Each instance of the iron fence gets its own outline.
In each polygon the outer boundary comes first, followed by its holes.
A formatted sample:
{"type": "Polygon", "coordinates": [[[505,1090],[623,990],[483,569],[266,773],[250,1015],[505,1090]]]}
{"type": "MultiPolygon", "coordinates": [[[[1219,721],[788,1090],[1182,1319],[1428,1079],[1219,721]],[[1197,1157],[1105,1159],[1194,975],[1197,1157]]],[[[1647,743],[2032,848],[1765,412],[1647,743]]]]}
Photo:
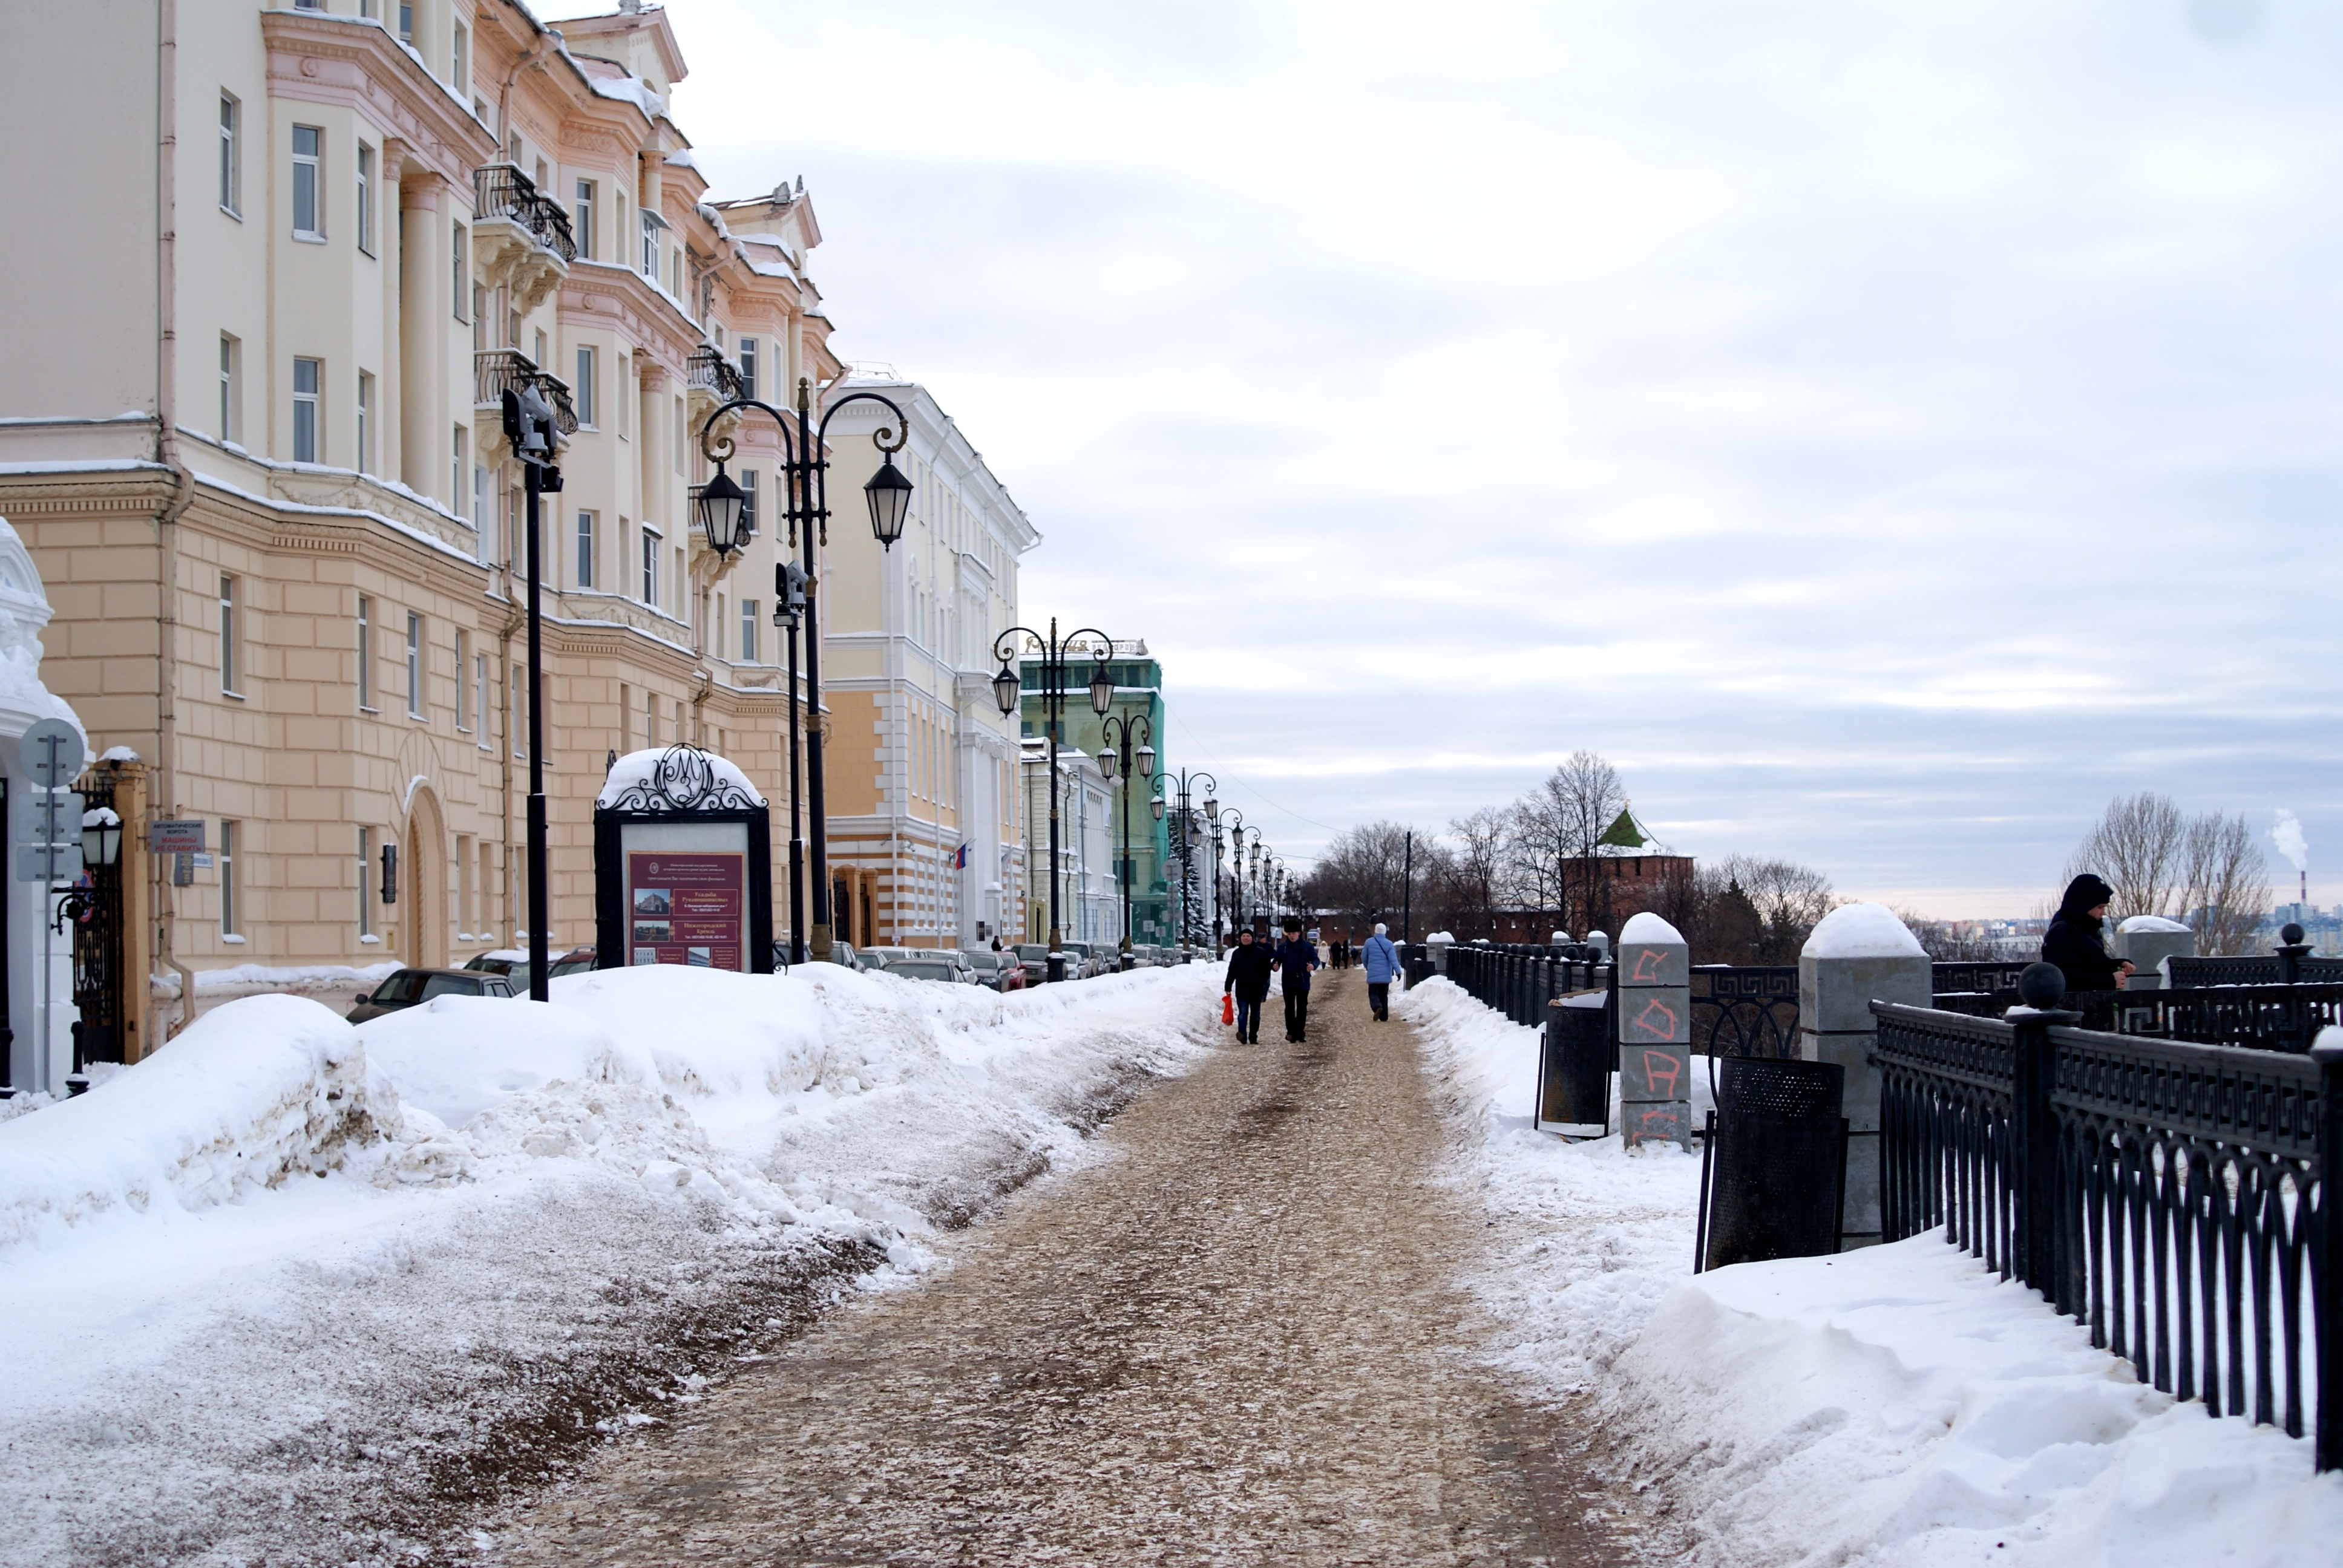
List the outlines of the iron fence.
{"type": "Polygon", "coordinates": [[[577,249],[568,216],[560,203],[540,193],[532,179],[511,163],[497,163],[478,166],[474,172],[476,219],[481,222],[504,216],[528,231],[535,241],[568,263],[577,260],[577,249]]]}
{"type": "Polygon", "coordinates": [[[2312,1056],[2079,1029],[2072,1010],[1988,1018],[1874,1001],[1879,1030],[1883,1232],[1891,1242],[1942,1225],[1946,1241],[2041,1292],[2056,1310],[2088,1326],[2093,1343],[2131,1360],[2141,1380],[2182,1400],[2202,1399],[2209,1414],[2246,1415],[2300,1437],[2315,1408],[2318,1467],[2343,1467],[2343,1206],[2326,1201],[2343,1175],[2343,1049],[2312,1056]]]}
{"type": "MultiPolygon", "coordinates": [[[[2168,1039],[2299,1053],[2308,1050],[2320,1028],[2343,1023],[2343,984],[2266,984],[2068,993],[2061,1006],[2078,1013],[2085,1028],[2138,1038],[2168,1039]]],[[[1979,1017],[1998,1017],[2019,1000],[2014,991],[1939,993],[1932,1000],[1936,1010],[1979,1017]]]]}
{"type": "Polygon", "coordinates": [[[1451,948],[1446,961],[1447,977],[1483,1003],[1525,1027],[1544,1028],[1548,1002],[1571,992],[1606,987],[1611,966],[1594,950],[1574,945],[1565,948],[1475,944],[1451,948]]]}
{"type": "Polygon", "coordinates": [[[496,407],[508,388],[518,392],[535,385],[554,409],[556,427],[565,436],[574,435],[580,427],[568,385],[558,377],[541,370],[531,357],[515,348],[474,350],[476,407],[496,407]]]}
{"type": "Polygon", "coordinates": [[[2343,959],[2310,957],[2287,953],[2223,957],[2173,956],[2167,960],[2171,986],[2195,988],[2277,984],[2295,981],[2343,985],[2343,959]]]}

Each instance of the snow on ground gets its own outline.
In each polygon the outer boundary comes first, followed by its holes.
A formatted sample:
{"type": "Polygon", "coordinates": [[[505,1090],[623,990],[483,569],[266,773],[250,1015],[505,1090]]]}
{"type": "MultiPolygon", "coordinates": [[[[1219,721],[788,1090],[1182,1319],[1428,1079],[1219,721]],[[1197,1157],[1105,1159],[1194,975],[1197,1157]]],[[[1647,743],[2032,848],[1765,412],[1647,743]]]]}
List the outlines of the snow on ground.
{"type": "Polygon", "coordinates": [[[1699,1161],[1664,1149],[1624,1153],[1616,1137],[1570,1145],[1530,1128],[1538,1038],[1437,978],[1393,1003],[1423,1030],[1426,1055],[1463,1136],[1455,1177],[1509,1239],[1475,1287],[1493,1324],[1497,1361],[1552,1400],[1582,1394],[1631,1456],[1620,1483],[1660,1491],[1686,1561],[1722,1564],[2031,1565],[2035,1568],[2252,1568],[2343,1563],[2343,1474],[2313,1478],[2310,1443],[2157,1394],[2025,1287],[2007,1283],[1933,1234],[1855,1253],[1691,1273],[1699,1161]]]}
{"type": "Polygon", "coordinates": [[[552,1004],[447,997],[353,1028],[314,1000],[270,995],[217,1005],[165,1049],[79,1097],[0,1122],[0,1563],[394,1563],[501,1492],[553,1472],[599,1432],[640,1423],[795,1326],[842,1290],[919,1271],[935,1230],[964,1223],[1036,1173],[1088,1159],[1087,1133],[1154,1076],[1183,1070],[1217,1022],[1218,970],[1199,964],[1001,995],[814,965],[780,978],[652,966],[558,978],[552,1004]]]}

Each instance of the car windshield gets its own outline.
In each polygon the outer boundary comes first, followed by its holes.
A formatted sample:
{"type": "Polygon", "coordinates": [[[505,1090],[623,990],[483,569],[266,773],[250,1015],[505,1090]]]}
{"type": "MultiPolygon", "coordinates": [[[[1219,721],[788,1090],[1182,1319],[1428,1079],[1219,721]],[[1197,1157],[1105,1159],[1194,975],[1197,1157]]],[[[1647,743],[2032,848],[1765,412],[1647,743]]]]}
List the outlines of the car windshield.
{"type": "Polygon", "coordinates": [[[987,952],[968,952],[961,955],[962,961],[976,970],[992,970],[1001,966],[1001,955],[987,952]]]}
{"type": "Polygon", "coordinates": [[[471,976],[450,974],[431,974],[424,976],[420,1000],[427,1000],[444,995],[478,996],[483,994],[484,985],[482,980],[471,976]]]}
{"type": "Polygon", "coordinates": [[[1046,960],[1049,950],[1044,945],[1030,944],[1021,944],[1014,950],[1021,960],[1046,960]]]}
{"type": "Polygon", "coordinates": [[[910,979],[928,980],[950,980],[956,978],[956,972],[952,966],[942,962],[922,960],[900,960],[888,965],[888,972],[910,979]]]}
{"type": "Polygon", "coordinates": [[[419,971],[399,970],[384,980],[371,994],[370,1000],[378,1003],[404,1003],[417,1000],[427,977],[419,971]]]}

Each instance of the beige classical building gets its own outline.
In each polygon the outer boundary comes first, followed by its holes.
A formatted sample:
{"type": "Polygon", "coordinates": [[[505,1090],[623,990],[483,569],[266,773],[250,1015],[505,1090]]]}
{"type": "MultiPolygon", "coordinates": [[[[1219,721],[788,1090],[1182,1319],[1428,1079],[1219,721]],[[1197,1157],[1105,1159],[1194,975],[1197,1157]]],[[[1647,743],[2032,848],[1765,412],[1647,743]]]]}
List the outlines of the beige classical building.
{"type": "MultiPolygon", "coordinates": [[[[762,416],[737,427],[734,471],[763,508],[751,548],[720,560],[694,535],[688,490],[705,472],[694,436],[720,397],[743,387],[778,404],[840,374],[806,259],[821,236],[801,181],[715,206],[667,105],[686,66],[666,13],[650,6],[543,25],[511,0],[78,0],[0,8],[0,39],[21,70],[0,111],[20,150],[0,178],[18,244],[0,248],[0,510],[22,534],[55,601],[43,673],[85,719],[96,748],[127,747],[145,759],[153,816],[204,819],[215,857],[188,887],[168,887],[160,859],[136,855],[157,910],[133,961],[168,967],[451,961],[518,940],[526,779],[520,471],[508,453],[496,405],[505,387],[536,383],[575,420],[540,532],[547,623],[545,709],[557,948],[592,940],[590,808],[609,753],[690,738],[736,759],[778,804],[786,802],[786,686],[771,612],[779,440],[762,416]],[[401,860],[395,901],[385,898],[383,849],[401,860]],[[30,243],[98,231],[105,243],[30,243]]],[[[832,543],[869,537],[858,515],[832,543]]]]}
{"type": "Polygon", "coordinates": [[[826,762],[831,870],[843,934],[870,945],[973,947],[1014,937],[1025,923],[1021,903],[1026,850],[1021,832],[1018,717],[1001,715],[992,689],[994,639],[1018,621],[1018,563],[1040,536],[977,451],[924,387],[874,367],[851,372],[832,388],[835,492],[856,495],[879,461],[871,437],[902,410],[908,442],[896,459],[915,486],[903,538],[883,549],[866,527],[844,526],[832,532],[824,604],[824,697],[834,729],[826,762]]]}

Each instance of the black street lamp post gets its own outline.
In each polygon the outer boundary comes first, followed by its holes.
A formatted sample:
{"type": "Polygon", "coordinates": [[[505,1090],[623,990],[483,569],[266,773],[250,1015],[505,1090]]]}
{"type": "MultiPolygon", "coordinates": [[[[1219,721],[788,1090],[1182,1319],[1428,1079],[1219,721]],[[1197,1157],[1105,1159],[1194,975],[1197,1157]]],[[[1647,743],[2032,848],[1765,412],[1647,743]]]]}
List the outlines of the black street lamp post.
{"type": "MultiPolygon", "coordinates": [[[[1104,742],[1098,758],[1101,772],[1110,780],[1114,779],[1119,762],[1121,773],[1120,858],[1119,871],[1122,895],[1123,930],[1120,949],[1121,969],[1132,968],[1131,916],[1132,874],[1129,839],[1130,788],[1134,769],[1151,783],[1157,754],[1151,744],[1151,723],[1145,714],[1104,717],[1101,727],[1104,742]],[[1140,728],[1140,742],[1134,754],[1131,729],[1134,719],[1140,728]]],[[[1155,808],[1159,819],[1161,811],[1160,800],[1155,808]]]]}
{"type": "Polygon", "coordinates": [[[507,387],[500,397],[503,429],[515,455],[524,467],[526,504],[524,519],[528,595],[527,614],[528,793],[526,805],[527,883],[529,913],[530,999],[540,1002],[549,1000],[549,879],[548,863],[548,813],[543,784],[540,513],[541,495],[560,493],[564,486],[558,465],[557,415],[534,382],[520,389],[507,387]]]}
{"type": "MultiPolygon", "coordinates": [[[[1222,819],[1229,828],[1230,869],[1227,875],[1225,906],[1230,914],[1228,938],[1232,942],[1244,923],[1244,902],[1242,895],[1246,835],[1250,829],[1240,809],[1230,807],[1223,809],[1222,819]]],[[[1214,854],[1216,876],[1219,869],[1220,850],[1216,840],[1214,854]]],[[[1221,900],[1216,887],[1216,902],[1221,900]]]]}
{"type": "Polygon", "coordinates": [[[863,487],[874,536],[888,550],[902,534],[913,486],[891,458],[908,440],[908,420],[893,400],[875,392],[855,392],[829,403],[817,425],[811,415],[811,383],[800,377],[792,427],[791,417],[756,398],[736,397],[710,412],[699,433],[702,454],[716,464],[716,474],[696,497],[700,523],[719,558],[745,546],[753,535],[753,519],[742,518],[745,493],[729,477],[724,466],[736,450],[730,438],[712,437],[715,422],[734,410],[755,408],[771,417],[782,436],[784,450],[780,487],[790,548],[799,551],[795,563],[784,558],[776,573],[776,623],[789,618],[792,659],[790,706],[792,766],[791,906],[793,962],[799,948],[800,860],[796,817],[798,705],[795,673],[796,622],[801,617],[805,629],[805,706],[815,717],[808,731],[805,780],[810,822],[811,959],[823,962],[831,956],[832,927],[827,855],[816,545],[827,548],[828,425],[843,407],[861,400],[880,404],[895,417],[894,427],[880,425],[871,437],[883,462],[863,487]]]}
{"type": "Polygon", "coordinates": [[[1047,636],[1023,626],[1012,627],[1000,633],[992,650],[1001,666],[992,680],[997,705],[1005,718],[1015,713],[1021,699],[1021,677],[1011,668],[1017,636],[1023,635],[1041,651],[1042,699],[1049,749],[1051,890],[1051,924],[1047,946],[1047,980],[1053,983],[1064,980],[1061,910],[1061,822],[1059,799],[1059,751],[1070,665],[1068,655],[1074,639],[1087,636],[1096,640],[1093,670],[1088,685],[1094,712],[1103,718],[1111,709],[1115,688],[1109,668],[1113,643],[1104,633],[1087,628],[1059,637],[1057,618],[1052,616],[1047,636]]]}
{"type": "MultiPolygon", "coordinates": [[[[1177,798],[1177,829],[1182,867],[1180,940],[1183,946],[1198,945],[1201,930],[1194,904],[1195,879],[1193,873],[1194,840],[1202,833],[1195,822],[1192,790],[1200,786],[1207,792],[1202,807],[1213,836],[1213,862],[1212,869],[1215,904],[1218,893],[1218,823],[1221,808],[1215,795],[1218,781],[1209,773],[1192,773],[1183,768],[1175,774],[1159,774],[1153,781],[1177,798]]],[[[1160,820],[1164,806],[1164,796],[1158,794],[1153,807],[1160,820]]]]}

